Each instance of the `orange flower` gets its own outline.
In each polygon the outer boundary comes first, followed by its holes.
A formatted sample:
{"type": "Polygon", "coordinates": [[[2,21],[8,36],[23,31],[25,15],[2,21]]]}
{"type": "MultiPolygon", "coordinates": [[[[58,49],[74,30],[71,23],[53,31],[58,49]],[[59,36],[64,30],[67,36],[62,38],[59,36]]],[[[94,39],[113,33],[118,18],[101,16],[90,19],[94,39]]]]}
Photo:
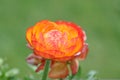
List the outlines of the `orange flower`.
{"type": "Polygon", "coordinates": [[[53,22],[46,20],[44,20],[37,23],[37,24],[27,29],[26,36],[26,38],[28,42],[27,46],[31,49],[33,50],[33,54],[30,54],[27,59],[27,62],[30,64],[38,66],[37,70],[36,68],[36,72],[37,72],[43,69],[45,64],[46,59],[51,59],[51,64],[49,73],[49,77],[52,78],[65,78],[69,73],[68,65],[69,65],[73,75],[77,73],[79,65],[78,59],[79,60],[83,60],[85,59],[88,52],[88,45],[89,44],[85,43],[86,37],[85,33],[80,26],[77,26],[76,24],[69,22],[61,21],[53,22]]]}
{"type": "Polygon", "coordinates": [[[78,26],[73,23],[69,22],[61,21],[56,22],[52,22],[47,20],[44,20],[37,23],[37,24],[32,27],[28,28],[26,34],[26,38],[31,48],[33,48],[34,54],[38,56],[42,56],[43,58],[50,59],[58,61],[64,61],[72,59],[76,54],[82,50],[86,35],[85,37],[85,35],[84,31],[78,26]]]}

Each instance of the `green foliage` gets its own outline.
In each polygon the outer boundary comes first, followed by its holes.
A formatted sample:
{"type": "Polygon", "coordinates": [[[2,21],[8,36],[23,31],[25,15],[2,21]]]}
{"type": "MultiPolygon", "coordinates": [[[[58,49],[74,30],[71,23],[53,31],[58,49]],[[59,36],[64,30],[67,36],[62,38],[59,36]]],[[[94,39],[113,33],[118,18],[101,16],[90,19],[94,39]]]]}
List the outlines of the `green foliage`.
{"type": "Polygon", "coordinates": [[[17,68],[10,69],[8,65],[9,64],[5,64],[3,59],[1,57],[0,59],[0,79],[3,80],[17,80],[15,76],[18,75],[19,71],[17,68]]]}
{"type": "Polygon", "coordinates": [[[0,60],[0,80],[34,80],[36,79],[32,76],[26,76],[22,79],[21,79],[17,76],[19,73],[19,69],[17,68],[13,68],[11,69],[8,64],[7,65],[1,57],[0,60]]]}

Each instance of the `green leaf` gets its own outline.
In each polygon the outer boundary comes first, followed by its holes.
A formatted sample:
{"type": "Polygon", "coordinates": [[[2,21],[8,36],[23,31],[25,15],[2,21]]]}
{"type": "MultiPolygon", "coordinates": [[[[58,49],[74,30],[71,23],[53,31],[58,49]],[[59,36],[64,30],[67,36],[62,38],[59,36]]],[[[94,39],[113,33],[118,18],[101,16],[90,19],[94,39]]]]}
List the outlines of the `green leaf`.
{"type": "Polygon", "coordinates": [[[19,70],[16,68],[14,68],[10,70],[5,73],[5,77],[12,77],[17,75],[18,73],[19,75],[19,70]]]}
{"type": "Polygon", "coordinates": [[[91,70],[91,72],[90,70],[87,76],[87,79],[85,80],[98,80],[97,73],[95,70],[91,70]]]}

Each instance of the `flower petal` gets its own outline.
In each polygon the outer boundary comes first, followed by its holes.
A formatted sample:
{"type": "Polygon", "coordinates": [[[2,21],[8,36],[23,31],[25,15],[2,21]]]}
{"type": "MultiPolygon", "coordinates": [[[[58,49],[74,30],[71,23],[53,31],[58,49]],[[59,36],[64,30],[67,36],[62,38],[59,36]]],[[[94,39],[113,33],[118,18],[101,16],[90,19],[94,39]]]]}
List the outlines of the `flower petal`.
{"type": "Polygon", "coordinates": [[[31,54],[26,58],[28,59],[26,59],[28,63],[33,65],[37,65],[42,62],[43,58],[39,56],[34,55],[36,54],[31,54]]]}
{"type": "Polygon", "coordinates": [[[28,42],[30,45],[31,47],[32,45],[32,41],[31,43],[32,39],[32,35],[33,27],[31,27],[27,29],[26,34],[26,38],[28,42]]]}
{"type": "Polygon", "coordinates": [[[84,60],[86,57],[88,53],[88,45],[89,44],[85,43],[82,50],[80,55],[76,57],[80,60],[84,60]]]}
{"type": "Polygon", "coordinates": [[[73,76],[74,75],[78,72],[79,67],[79,63],[77,59],[73,59],[75,60],[72,60],[70,65],[72,72],[73,76]]]}
{"type": "Polygon", "coordinates": [[[65,63],[59,62],[55,62],[52,66],[50,72],[49,73],[49,77],[52,78],[65,78],[68,74],[69,72],[68,71],[67,64],[65,63]]]}
{"type": "Polygon", "coordinates": [[[45,61],[43,61],[37,68],[35,71],[35,72],[39,72],[40,70],[44,69],[45,63],[45,61]]]}
{"type": "Polygon", "coordinates": [[[58,27],[60,30],[65,30],[65,33],[67,31],[70,34],[69,37],[72,39],[72,38],[74,38],[78,36],[83,40],[84,33],[81,27],[71,22],[66,22],[66,21],[58,21],[56,22],[60,26],[58,27]],[[60,28],[59,27],[60,27],[60,28]]]}

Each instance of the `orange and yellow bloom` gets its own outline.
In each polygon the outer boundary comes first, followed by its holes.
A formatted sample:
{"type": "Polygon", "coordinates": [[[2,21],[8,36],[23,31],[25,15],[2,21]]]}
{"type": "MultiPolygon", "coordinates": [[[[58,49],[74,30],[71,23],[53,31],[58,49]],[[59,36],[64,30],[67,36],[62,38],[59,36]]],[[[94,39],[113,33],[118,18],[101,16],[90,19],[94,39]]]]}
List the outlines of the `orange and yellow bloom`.
{"type": "Polygon", "coordinates": [[[28,63],[32,64],[37,65],[41,63],[41,64],[37,69],[36,71],[43,69],[45,62],[46,59],[50,59],[52,61],[51,64],[51,71],[49,73],[49,77],[54,78],[62,78],[66,77],[69,73],[67,66],[67,62],[71,63],[70,64],[71,70],[72,70],[72,74],[75,74],[77,72],[78,68],[77,69],[79,62],[78,64],[78,59],[83,60],[85,58],[88,51],[88,46],[86,42],[85,44],[86,37],[85,33],[81,27],[73,23],[64,21],[60,21],[54,22],[48,20],[44,20],[37,23],[33,26],[27,29],[26,36],[26,38],[28,42],[28,47],[32,49],[33,50],[33,54],[30,55],[27,59],[28,63]]]}

